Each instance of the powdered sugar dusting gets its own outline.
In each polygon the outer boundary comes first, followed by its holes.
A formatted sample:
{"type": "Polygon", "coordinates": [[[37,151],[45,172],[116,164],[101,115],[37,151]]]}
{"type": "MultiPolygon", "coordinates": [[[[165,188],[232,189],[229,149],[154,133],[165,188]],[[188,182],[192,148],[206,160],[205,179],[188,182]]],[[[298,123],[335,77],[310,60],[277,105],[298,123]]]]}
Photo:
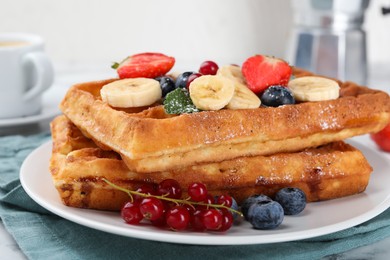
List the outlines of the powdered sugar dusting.
{"type": "Polygon", "coordinates": [[[322,130],[336,129],[340,127],[340,125],[336,117],[332,116],[334,113],[334,106],[331,104],[330,104],[322,110],[319,115],[318,120],[319,118],[319,123],[322,130]]]}
{"type": "Polygon", "coordinates": [[[204,144],[210,144],[227,140],[231,140],[237,137],[242,136],[247,136],[251,134],[251,129],[249,129],[245,126],[244,122],[238,122],[237,120],[233,120],[232,116],[228,113],[224,113],[224,111],[209,111],[193,114],[190,116],[195,116],[200,120],[194,120],[198,124],[194,124],[192,128],[196,131],[193,132],[196,136],[199,132],[204,144]],[[231,126],[229,122],[237,122],[236,125],[231,126]]]}

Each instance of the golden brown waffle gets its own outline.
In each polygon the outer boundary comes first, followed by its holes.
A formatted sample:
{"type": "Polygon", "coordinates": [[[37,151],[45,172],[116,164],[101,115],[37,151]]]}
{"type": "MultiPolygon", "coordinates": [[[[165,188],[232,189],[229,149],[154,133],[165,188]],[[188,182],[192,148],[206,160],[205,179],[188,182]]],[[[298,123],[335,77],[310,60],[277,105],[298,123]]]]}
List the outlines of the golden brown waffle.
{"type": "Polygon", "coordinates": [[[200,181],[206,185],[210,193],[215,195],[227,193],[233,196],[239,203],[251,195],[262,193],[272,196],[280,189],[284,187],[299,187],[305,192],[309,201],[317,201],[337,198],[362,192],[367,186],[372,169],[360,151],[343,142],[337,142],[295,153],[283,153],[267,156],[242,157],[221,162],[184,167],[168,171],[148,173],[141,173],[130,171],[117,153],[110,151],[105,151],[97,147],[94,142],[83,136],[80,130],[64,116],[59,116],[51,124],[53,143],[53,151],[50,163],[50,170],[52,174],[54,184],[57,189],[64,204],[69,206],[105,210],[118,210],[128,198],[126,194],[113,188],[104,182],[103,178],[123,187],[134,190],[146,182],[158,183],[162,180],[172,178],[177,180],[185,189],[192,182],[200,181]]]}
{"type": "MultiPolygon", "coordinates": [[[[102,86],[115,79],[103,81],[92,82],[75,85],[68,92],[60,106],[64,114],[88,136],[93,138],[100,147],[118,152],[122,157],[129,169],[139,172],[163,171],[198,164],[219,162],[243,156],[267,155],[284,152],[294,152],[310,147],[315,147],[328,143],[367,133],[380,131],[390,120],[390,96],[383,92],[359,86],[350,82],[341,83],[341,97],[336,100],[302,103],[274,108],[263,108],[243,110],[228,110],[210,111],[174,116],[165,114],[162,106],[152,107],[141,112],[118,110],[101,101],[99,92],[102,86]]],[[[301,70],[295,70],[294,74],[298,77],[310,74],[301,70]]]]}

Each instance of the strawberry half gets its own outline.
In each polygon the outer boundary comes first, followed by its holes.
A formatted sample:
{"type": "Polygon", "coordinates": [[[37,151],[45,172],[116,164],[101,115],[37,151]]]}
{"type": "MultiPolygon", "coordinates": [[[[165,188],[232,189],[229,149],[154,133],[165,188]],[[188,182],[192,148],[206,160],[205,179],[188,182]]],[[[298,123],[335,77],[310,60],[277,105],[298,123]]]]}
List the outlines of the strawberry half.
{"type": "Polygon", "coordinates": [[[384,151],[390,152],[390,124],[388,124],[385,128],[377,133],[373,134],[371,134],[371,137],[378,146],[378,147],[384,151]]]}
{"type": "Polygon", "coordinates": [[[130,56],[120,63],[121,64],[116,63],[111,67],[118,70],[116,71],[121,79],[126,78],[136,78],[141,77],[150,78],[154,78],[165,75],[175,64],[175,59],[160,53],[141,53],[130,56]]]}
{"type": "Polygon", "coordinates": [[[292,70],[288,63],[283,60],[263,55],[256,55],[247,59],[244,63],[242,67],[242,72],[247,82],[248,86],[254,93],[258,94],[266,89],[270,86],[275,85],[280,85],[285,86],[288,82],[292,73],[292,70]]]}

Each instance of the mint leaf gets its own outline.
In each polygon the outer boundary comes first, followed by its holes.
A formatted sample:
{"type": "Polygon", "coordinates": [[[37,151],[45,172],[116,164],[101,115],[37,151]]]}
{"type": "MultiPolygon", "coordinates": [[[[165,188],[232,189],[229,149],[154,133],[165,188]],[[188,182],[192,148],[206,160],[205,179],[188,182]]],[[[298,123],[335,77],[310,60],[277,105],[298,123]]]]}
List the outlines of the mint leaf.
{"type": "Polygon", "coordinates": [[[163,104],[164,104],[164,108],[167,114],[177,114],[188,113],[199,112],[200,110],[196,108],[191,99],[187,90],[180,88],[178,88],[173,91],[167,94],[163,104]]]}
{"type": "Polygon", "coordinates": [[[113,69],[117,69],[118,68],[120,64],[116,62],[115,61],[111,67],[113,69]]]}

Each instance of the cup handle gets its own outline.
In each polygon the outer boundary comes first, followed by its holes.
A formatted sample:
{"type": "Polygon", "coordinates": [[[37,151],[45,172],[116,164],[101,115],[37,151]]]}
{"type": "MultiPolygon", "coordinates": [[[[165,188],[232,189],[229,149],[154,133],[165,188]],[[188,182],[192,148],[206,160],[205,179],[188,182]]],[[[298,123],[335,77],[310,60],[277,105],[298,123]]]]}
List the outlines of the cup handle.
{"type": "Polygon", "coordinates": [[[44,91],[49,88],[52,84],[54,79],[54,70],[52,64],[47,55],[42,52],[33,52],[26,54],[23,58],[23,64],[31,63],[36,71],[37,73],[37,79],[36,84],[25,93],[23,98],[25,102],[26,101],[30,100],[35,97],[39,95],[44,91]]]}

